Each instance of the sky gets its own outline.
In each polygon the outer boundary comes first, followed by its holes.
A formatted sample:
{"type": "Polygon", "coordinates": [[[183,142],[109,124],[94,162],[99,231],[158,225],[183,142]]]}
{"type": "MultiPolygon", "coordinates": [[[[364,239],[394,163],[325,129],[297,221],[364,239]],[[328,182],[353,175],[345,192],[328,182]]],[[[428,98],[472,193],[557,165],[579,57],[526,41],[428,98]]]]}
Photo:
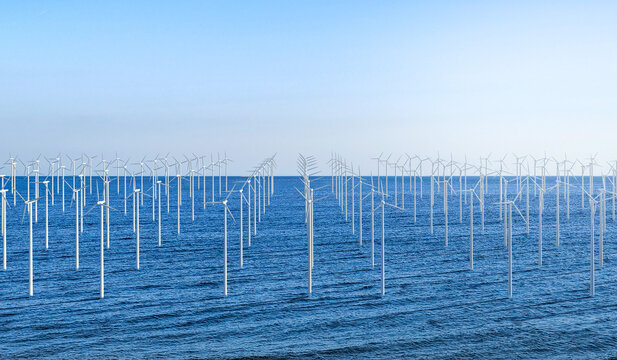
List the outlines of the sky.
{"type": "Polygon", "coordinates": [[[23,158],[47,155],[84,153],[139,158],[145,155],[226,152],[233,161],[229,172],[242,175],[263,159],[277,152],[279,175],[295,175],[297,153],[316,156],[324,173],[329,173],[327,161],[333,151],[369,171],[376,171],[375,155],[394,153],[393,158],[406,153],[476,158],[490,154],[546,154],[557,157],[582,158],[597,153],[601,160],[617,159],[617,2],[611,1],[200,1],[51,1],[0,1],[0,153],[7,158],[16,153],[23,158]]]}

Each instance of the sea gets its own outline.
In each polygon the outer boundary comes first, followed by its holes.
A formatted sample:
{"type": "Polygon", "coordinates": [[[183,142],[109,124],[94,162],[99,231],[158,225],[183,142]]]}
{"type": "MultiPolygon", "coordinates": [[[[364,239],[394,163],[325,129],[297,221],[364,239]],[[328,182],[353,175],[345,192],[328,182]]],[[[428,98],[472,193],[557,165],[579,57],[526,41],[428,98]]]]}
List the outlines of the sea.
{"type": "MultiPolygon", "coordinates": [[[[156,198],[152,198],[152,177],[143,177],[143,205],[139,207],[140,267],[136,267],[137,233],[133,231],[133,197],[128,197],[125,215],[124,177],[110,182],[110,248],[104,248],[105,298],[100,298],[100,255],[102,179],[86,180],[83,231],[79,233],[80,268],[76,270],[76,201],[72,199],[72,177],[66,176],[64,212],[61,194],[54,185],[54,205],[48,193],[48,249],[45,248],[45,197],[42,183],[33,221],[33,296],[29,296],[29,216],[19,195],[14,207],[12,191],[7,191],[7,270],[0,270],[0,357],[4,359],[222,359],[250,358],[307,359],[382,359],[405,358],[436,359],[593,359],[617,357],[617,284],[615,203],[612,194],[606,196],[602,267],[600,263],[600,204],[592,217],[588,194],[581,195],[580,177],[570,177],[569,197],[562,182],[558,193],[555,178],[547,177],[542,220],[542,266],[539,265],[539,190],[529,187],[529,232],[526,225],[527,193],[524,180],[517,187],[515,178],[508,177],[508,200],[514,200],[512,223],[512,297],[508,293],[508,248],[504,242],[504,219],[500,214],[499,177],[490,177],[484,191],[484,230],[481,223],[480,194],[473,196],[473,270],[470,265],[470,194],[461,199],[459,177],[453,177],[445,195],[448,214],[448,241],[445,245],[444,183],[434,184],[433,234],[430,230],[430,177],[416,178],[415,197],[411,179],[389,177],[387,197],[370,189],[371,178],[364,178],[362,194],[357,179],[347,181],[347,195],[336,196],[329,175],[310,182],[315,189],[314,203],[312,293],[308,292],[309,258],[302,181],[297,177],[274,177],[272,194],[266,196],[259,216],[251,204],[251,242],[249,247],[248,199],[244,199],[249,191],[242,176],[213,181],[195,177],[193,195],[188,178],[182,181],[179,235],[178,230],[177,182],[173,182],[156,198]],[[224,295],[225,198],[228,202],[227,231],[228,294],[224,295]],[[595,294],[591,297],[591,223],[594,227],[595,294]],[[381,288],[382,241],[384,248],[385,294],[381,288]],[[158,203],[161,199],[161,246],[158,242],[158,203]],[[559,197],[559,245],[557,241],[557,193],[559,197]],[[382,208],[372,210],[371,197],[375,208],[385,201],[382,233],[382,208]],[[244,263],[240,267],[240,246],[244,263]]],[[[18,194],[27,198],[26,177],[17,177],[18,194]]],[[[467,187],[481,191],[476,177],[467,177],[467,187]]],[[[603,186],[600,176],[594,182],[596,196],[603,186]]],[[[133,182],[129,178],[127,196],[131,194],[133,182]]],[[[29,197],[34,198],[34,183],[29,197]]],[[[607,180],[607,192],[613,185],[607,180]]]]}

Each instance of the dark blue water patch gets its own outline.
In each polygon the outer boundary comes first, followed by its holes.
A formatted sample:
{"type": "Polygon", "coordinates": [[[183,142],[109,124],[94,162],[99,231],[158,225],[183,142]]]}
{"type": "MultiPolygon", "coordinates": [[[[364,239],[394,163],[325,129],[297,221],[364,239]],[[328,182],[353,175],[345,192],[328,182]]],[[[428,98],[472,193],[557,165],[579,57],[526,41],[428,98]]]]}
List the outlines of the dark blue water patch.
{"type": "MultiPolygon", "coordinates": [[[[363,203],[363,245],[359,244],[359,223],[351,234],[351,204],[347,222],[333,195],[315,205],[313,293],[308,295],[308,259],[304,204],[294,187],[301,185],[296,178],[275,178],[276,189],[248,248],[247,209],[244,205],[244,267],[239,266],[239,199],[236,193],[229,198],[235,221],[228,217],[228,297],[223,296],[223,206],[203,204],[203,189],[195,191],[195,218],[192,222],[188,181],[182,190],[181,235],[176,233],[177,190],[172,186],[169,214],[162,196],[162,247],[157,247],[157,221],[152,218],[152,198],[146,197],[140,211],[140,270],[136,270],[136,242],[132,227],[131,200],[125,217],[122,182],[119,195],[111,186],[111,205],[122,213],[111,212],[110,249],[105,249],[105,299],[99,299],[99,212],[96,208],[84,218],[84,232],[80,234],[80,269],[75,271],[75,209],[67,189],[64,214],[57,194],[49,215],[49,249],[44,249],[44,203],[38,203],[38,223],[34,223],[34,297],[28,297],[28,219],[22,220],[23,204],[8,209],[8,270],[0,272],[0,353],[6,358],[226,358],[259,357],[333,359],[346,358],[602,358],[616,355],[617,282],[612,202],[608,202],[608,220],[604,243],[604,266],[600,270],[596,237],[596,296],[589,296],[590,217],[588,204],[582,207],[579,187],[571,189],[569,220],[564,197],[560,199],[560,246],[556,244],[555,193],[546,195],[543,222],[543,266],[538,267],[538,197],[531,195],[529,235],[520,215],[513,220],[513,299],[507,298],[507,254],[499,212],[498,180],[490,178],[486,198],[485,230],[481,231],[479,205],[474,203],[474,270],[469,270],[469,210],[465,203],[459,220],[459,194],[448,194],[449,244],[445,247],[443,193],[437,193],[434,209],[434,234],[429,233],[429,180],[424,178],[424,195],[417,197],[417,222],[413,223],[411,189],[406,181],[405,210],[387,208],[385,213],[386,295],[380,295],[381,217],[375,214],[375,267],[371,266],[370,200],[363,203]]],[[[87,210],[96,203],[96,194],[87,192],[87,210]]],[[[206,200],[211,201],[211,182],[207,179],[206,200]]],[[[19,178],[19,192],[25,193],[25,179],[19,178]]],[[[389,191],[394,195],[394,179],[390,178],[389,191]]],[[[144,178],[144,188],[150,188],[150,179],[144,178]]],[[[519,206],[524,214],[524,201],[519,206]]]]}

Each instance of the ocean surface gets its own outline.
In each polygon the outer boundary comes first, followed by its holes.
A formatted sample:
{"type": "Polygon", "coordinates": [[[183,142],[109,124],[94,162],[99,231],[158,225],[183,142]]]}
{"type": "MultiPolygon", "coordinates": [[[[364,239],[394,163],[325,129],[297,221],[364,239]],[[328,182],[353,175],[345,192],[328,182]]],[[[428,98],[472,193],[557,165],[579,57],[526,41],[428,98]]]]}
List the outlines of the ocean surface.
{"type": "MultiPolygon", "coordinates": [[[[617,355],[617,286],[615,228],[611,199],[608,203],[603,268],[599,268],[599,211],[595,211],[596,296],[590,297],[590,209],[581,205],[580,178],[571,178],[570,219],[566,215],[566,198],[560,198],[560,245],[556,246],[556,190],[546,192],[543,219],[543,265],[538,267],[538,199],[531,190],[531,221],[528,235],[521,215],[513,214],[513,298],[507,298],[507,250],[504,244],[503,220],[499,220],[499,178],[489,178],[486,199],[485,230],[481,231],[479,202],[474,203],[474,270],[469,267],[469,204],[463,204],[462,224],[459,218],[459,194],[448,194],[449,245],[444,242],[443,192],[435,194],[434,235],[429,232],[429,178],[424,178],[422,198],[417,192],[417,223],[413,219],[413,200],[406,178],[405,209],[385,208],[385,295],[381,294],[380,271],[381,213],[375,215],[375,266],[371,266],[370,196],[363,201],[363,246],[359,242],[356,204],[356,232],[352,234],[350,201],[347,221],[329,187],[318,194],[331,196],[315,203],[313,293],[308,295],[308,256],[303,200],[293,187],[302,188],[298,177],[275,177],[275,191],[248,246],[244,230],[244,267],[240,268],[239,195],[233,192],[228,201],[235,220],[228,216],[228,296],[223,296],[223,205],[203,205],[203,188],[195,191],[195,218],[192,222],[188,182],[183,183],[180,234],[176,230],[176,187],[172,182],[169,214],[163,194],[162,247],[157,246],[157,222],[152,220],[152,198],[146,197],[140,211],[140,269],[136,270],[136,242],[129,199],[127,216],[123,215],[123,182],[118,195],[115,181],[110,185],[112,206],[121,212],[111,211],[110,249],[105,250],[105,299],[99,299],[100,212],[98,206],[85,216],[80,241],[80,269],[75,270],[75,205],[67,186],[64,213],[58,193],[49,209],[49,249],[44,249],[44,198],[38,204],[38,223],[34,223],[34,296],[28,296],[28,219],[21,199],[14,208],[10,191],[7,224],[8,269],[0,272],[0,358],[96,358],[177,359],[262,357],[332,359],[421,358],[439,359],[459,358],[606,358],[617,355]]],[[[91,195],[88,189],[86,211],[96,204],[96,186],[91,195]]],[[[394,202],[394,177],[389,177],[389,202],[394,202]]],[[[314,186],[331,185],[329,176],[315,182],[314,186]]],[[[211,202],[210,178],[206,179],[206,197],[211,202]]],[[[19,178],[19,192],[25,194],[25,178],[19,178]]],[[[516,188],[511,181],[508,190],[511,199],[516,188]]],[[[229,188],[243,178],[229,178],[229,188]]],[[[150,188],[150,179],[144,178],[144,189],[150,188]]],[[[524,212],[525,201],[516,205],[524,212]]],[[[469,187],[478,179],[468,178],[469,187]]],[[[244,227],[248,212],[244,205],[244,227]]],[[[556,181],[548,177],[549,188],[556,181]]],[[[458,190],[458,177],[452,185],[458,190]]]]}

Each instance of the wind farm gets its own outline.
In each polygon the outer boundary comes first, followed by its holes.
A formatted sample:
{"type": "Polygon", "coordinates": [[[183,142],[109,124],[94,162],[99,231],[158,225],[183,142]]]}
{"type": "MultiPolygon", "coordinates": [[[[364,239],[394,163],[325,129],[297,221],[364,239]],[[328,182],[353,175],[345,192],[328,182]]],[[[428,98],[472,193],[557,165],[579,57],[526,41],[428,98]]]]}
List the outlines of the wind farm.
{"type": "MultiPolygon", "coordinates": [[[[386,267],[418,269],[423,267],[415,262],[393,264],[386,260],[386,248],[398,248],[401,244],[386,246],[387,234],[410,244],[436,245],[433,254],[454,252],[459,257],[467,254],[470,276],[477,272],[478,280],[486,276],[476,269],[481,263],[496,281],[503,274],[503,294],[515,298],[516,270],[541,278],[545,267],[575,261],[581,279],[570,291],[586,287],[590,296],[596,296],[596,271],[603,269],[606,258],[604,247],[605,238],[610,236],[609,224],[614,221],[615,203],[616,171],[613,160],[601,165],[593,158],[576,160],[511,155],[512,166],[506,167],[508,155],[492,159],[490,155],[475,164],[464,157],[463,161],[405,154],[405,161],[390,162],[391,155],[379,154],[373,174],[362,176],[358,168],[338,154],[334,154],[321,169],[316,158],[298,155],[298,171],[302,185],[294,188],[304,200],[304,221],[308,243],[308,294],[314,292],[313,269],[315,265],[315,214],[319,212],[319,202],[336,204],[343,226],[357,245],[354,254],[365,253],[367,269],[375,268],[375,257],[380,259],[380,295],[386,296],[386,267]],[[570,259],[563,248],[569,246],[588,256],[570,259]],[[370,252],[364,247],[362,236],[370,232],[370,252]],[[496,265],[502,259],[507,259],[507,270],[496,265]],[[424,162],[432,163],[430,170],[421,171],[424,162]],[[422,187],[430,188],[429,197],[423,197],[422,187]],[[549,171],[550,162],[555,163],[554,172],[549,171]],[[330,176],[319,174],[329,168],[330,176]],[[396,171],[386,176],[389,166],[396,171]],[[498,241],[502,228],[503,244],[498,241]],[[397,220],[386,221],[387,214],[397,220]],[[441,204],[435,199],[442,195],[441,204]],[[565,221],[559,216],[567,213],[565,221]],[[594,245],[598,237],[598,250],[594,245]]],[[[228,296],[228,235],[239,238],[232,243],[239,245],[233,255],[242,272],[245,256],[259,237],[258,225],[266,215],[274,194],[276,155],[266,158],[242,177],[230,177],[220,170],[230,161],[225,153],[224,159],[195,155],[179,160],[172,156],[144,157],[129,170],[129,160],[101,158],[91,166],[94,156],[69,157],[60,154],[46,159],[49,168],[41,169],[41,157],[26,161],[10,155],[4,166],[11,173],[2,177],[2,212],[3,268],[19,270],[23,256],[17,255],[26,249],[24,239],[29,239],[28,296],[34,296],[34,274],[47,274],[45,261],[34,263],[34,252],[40,257],[57,247],[64,250],[70,247],[66,229],[74,210],[74,245],[70,252],[53,258],[73,257],[75,275],[80,273],[80,252],[85,239],[106,237],[106,251],[113,251],[111,244],[132,238],[135,243],[120,245],[134,247],[136,270],[149,271],[140,267],[140,236],[163,250],[180,244],[185,226],[204,241],[203,246],[214,254],[222,251],[222,296],[228,296]],[[49,204],[49,198],[66,192],[73,193],[68,204],[49,204]],[[38,224],[37,205],[41,201],[45,210],[44,223],[38,224]],[[64,174],[63,158],[71,163],[71,175],[64,174]],[[103,218],[97,222],[95,208],[100,208],[103,218]],[[7,207],[10,196],[21,201],[7,207]],[[142,209],[151,209],[151,219],[144,213],[142,209]],[[59,186],[48,187],[53,178],[59,186]],[[219,229],[200,232],[201,227],[219,229]],[[115,177],[109,174],[114,167],[117,171],[115,177]],[[167,209],[161,209],[161,202],[167,203],[167,209]]],[[[10,294],[19,294],[19,279],[7,275],[2,279],[16,287],[10,294]]],[[[35,295],[46,298],[43,286],[35,295]]],[[[288,271],[303,271],[295,265],[288,271]]],[[[276,243],[271,240],[267,243],[275,249],[276,243]]]]}
{"type": "Polygon", "coordinates": [[[374,155],[376,168],[363,171],[337,152],[323,162],[312,156],[297,156],[298,179],[276,175],[276,154],[268,157],[241,176],[229,176],[223,169],[229,158],[197,155],[144,157],[136,164],[116,156],[106,161],[104,155],[71,157],[60,154],[28,160],[10,154],[2,169],[2,206],[3,270],[0,274],[1,302],[6,306],[17,302],[28,308],[50,299],[98,299],[105,302],[137,292],[146,297],[190,285],[197,299],[207,303],[231,297],[240,302],[254,296],[258,287],[262,301],[284,301],[294,295],[309,303],[322,301],[323,296],[366,296],[372,302],[387,303],[403,295],[408,301],[404,306],[420,310],[432,302],[460,308],[486,302],[494,309],[525,307],[544,309],[548,301],[574,302],[573,294],[583,299],[610,298],[614,285],[611,267],[614,229],[616,162],[598,163],[594,157],[572,160],[507,154],[501,157],[488,155],[475,163],[465,156],[446,159],[408,153],[391,162],[392,155],[374,155]],[[37,205],[44,209],[43,221],[37,221],[37,205]],[[178,282],[177,276],[191,269],[190,277],[178,282]],[[63,193],[71,194],[61,203],[52,201],[63,193]],[[425,296],[437,290],[432,301],[425,296]],[[65,174],[67,159],[71,175],[65,174]]]}
{"type": "Polygon", "coordinates": [[[617,359],[617,170],[616,123],[617,3],[603,0],[564,2],[279,1],[181,1],[119,2],[0,2],[0,85],[0,359],[83,359],[617,359]]]}
{"type": "Polygon", "coordinates": [[[56,155],[29,160],[10,155],[2,168],[2,208],[3,270],[0,274],[0,300],[6,308],[36,309],[48,302],[98,301],[103,309],[131,295],[136,305],[161,296],[173,304],[177,293],[209,308],[222,302],[253,303],[260,308],[271,301],[286,303],[296,298],[307,306],[320,303],[336,304],[347,298],[400,312],[436,314],[452,308],[461,320],[473,315],[457,312],[472,307],[471,314],[489,314],[499,323],[502,312],[548,311],[553,317],[568,314],[558,304],[574,304],[582,313],[598,311],[591,305],[611,300],[615,284],[611,260],[617,250],[613,245],[616,172],[614,161],[599,162],[596,155],[583,159],[488,154],[474,163],[466,156],[434,157],[409,153],[397,156],[378,154],[364,158],[376,167],[362,170],[338,152],[323,160],[299,153],[297,160],[297,177],[277,176],[277,154],[269,155],[241,176],[219,171],[231,159],[196,155],[143,157],[135,163],[121,157],[56,155]],[[66,160],[79,165],[66,175],[66,160]],[[52,201],[65,193],[65,202],[52,201]],[[43,211],[37,222],[37,203],[43,211]]]}

